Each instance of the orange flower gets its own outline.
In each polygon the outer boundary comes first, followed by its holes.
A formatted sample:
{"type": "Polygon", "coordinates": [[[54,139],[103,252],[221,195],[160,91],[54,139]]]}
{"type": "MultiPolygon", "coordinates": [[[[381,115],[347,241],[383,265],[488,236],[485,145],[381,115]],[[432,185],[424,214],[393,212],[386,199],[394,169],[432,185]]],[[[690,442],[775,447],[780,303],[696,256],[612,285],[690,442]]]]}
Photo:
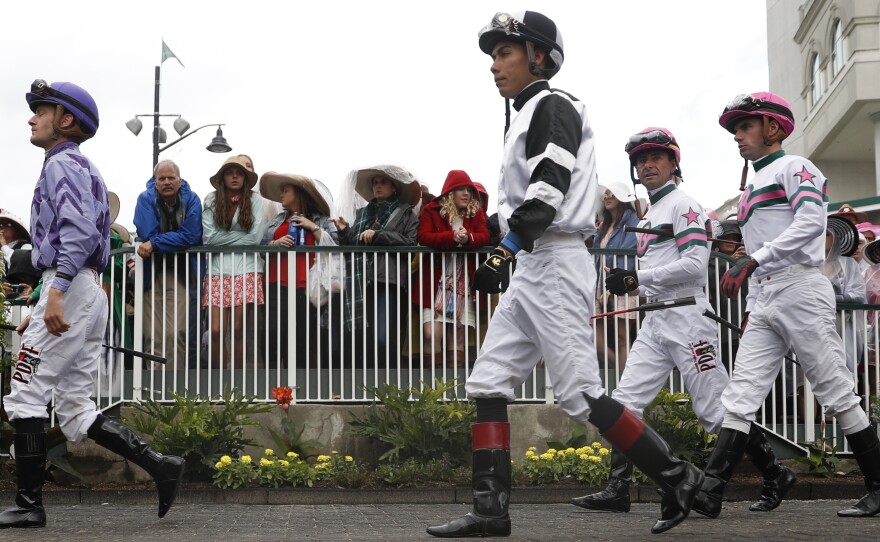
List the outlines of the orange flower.
{"type": "Polygon", "coordinates": [[[284,387],[278,387],[272,389],[272,395],[276,402],[276,403],[281,404],[283,408],[288,406],[293,400],[292,393],[292,388],[286,386],[284,387]]]}

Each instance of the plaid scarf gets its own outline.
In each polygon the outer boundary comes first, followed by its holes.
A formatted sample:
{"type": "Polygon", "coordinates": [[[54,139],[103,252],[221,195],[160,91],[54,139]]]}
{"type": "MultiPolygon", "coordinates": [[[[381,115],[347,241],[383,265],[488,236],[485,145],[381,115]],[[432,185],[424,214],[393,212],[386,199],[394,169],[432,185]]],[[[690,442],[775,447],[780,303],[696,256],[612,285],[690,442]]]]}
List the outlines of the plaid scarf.
{"type": "MultiPolygon", "coordinates": [[[[364,320],[364,278],[371,279],[373,275],[374,254],[364,253],[353,253],[349,255],[353,262],[353,269],[350,277],[345,281],[346,285],[345,305],[347,329],[369,329],[369,322],[364,320]]],[[[399,199],[395,198],[380,202],[374,199],[370,201],[352,226],[352,238],[356,246],[363,246],[366,244],[359,238],[363,232],[370,229],[378,231],[383,229],[399,206],[399,199]]]]}

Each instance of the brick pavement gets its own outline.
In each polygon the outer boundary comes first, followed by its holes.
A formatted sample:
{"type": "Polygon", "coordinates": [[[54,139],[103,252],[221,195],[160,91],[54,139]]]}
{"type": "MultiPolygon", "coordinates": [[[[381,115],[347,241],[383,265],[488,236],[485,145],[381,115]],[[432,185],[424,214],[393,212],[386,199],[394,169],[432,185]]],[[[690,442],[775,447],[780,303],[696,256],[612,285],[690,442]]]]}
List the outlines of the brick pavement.
{"type": "MultiPolygon", "coordinates": [[[[467,511],[468,506],[457,504],[417,504],[307,505],[177,504],[162,521],[156,517],[155,507],[149,505],[79,504],[48,506],[49,524],[45,529],[0,530],[0,539],[21,542],[54,540],[77,541],[238,541],[433,541],[424,531],[427,525],[440,523],[467,511]]],[[[851,504],[851,500],[813,500],[809,501],[788,501],[773,513],[754,513],[747,510],[748,502],[726,503],[721,518],[712,520],[696,515],[665,535],[651,535],[649,530],[660,511],[656,503],[636,503],[628,514],[590,512],[566,504],[512,504],[513,532],[510,541],[620,541],[673,539],[677,541],[766,540],[880,540],[880,518],[856,519],[837,518],[835,511],[851,504]]]]}

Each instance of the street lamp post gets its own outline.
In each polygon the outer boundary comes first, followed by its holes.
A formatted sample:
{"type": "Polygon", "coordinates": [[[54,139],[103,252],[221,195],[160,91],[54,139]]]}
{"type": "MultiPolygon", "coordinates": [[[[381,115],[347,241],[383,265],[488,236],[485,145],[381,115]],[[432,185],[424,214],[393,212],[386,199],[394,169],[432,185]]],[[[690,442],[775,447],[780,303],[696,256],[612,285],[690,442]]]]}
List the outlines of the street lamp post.
{"type": "Polygon", "coordinates": [[[160,66],[155,66],[154,95],[154,112],[150,114],[138,114],[126,123],[127,128],[136,136],[141,132],[143,125],[139,117],[153,117],[153,149],[152,162],[154,169],[158,161],[158,157],[161,152],[178,143],[201,129],[212,126],[218,127],[216,135],[206,149],[211,152],[220,153],[226,153],[232,150],[222,133],[222,124],[206,124],[188,132],[191,125],[178,114],[160,114],[159,110],[160,96],[160,66]],[[167,138],[165,133],[160,125],[159,118],[165,116],[177,117],[173,124],[175,130],[181,137],[161,147],[160,144],[165,143],[167,138]]]}

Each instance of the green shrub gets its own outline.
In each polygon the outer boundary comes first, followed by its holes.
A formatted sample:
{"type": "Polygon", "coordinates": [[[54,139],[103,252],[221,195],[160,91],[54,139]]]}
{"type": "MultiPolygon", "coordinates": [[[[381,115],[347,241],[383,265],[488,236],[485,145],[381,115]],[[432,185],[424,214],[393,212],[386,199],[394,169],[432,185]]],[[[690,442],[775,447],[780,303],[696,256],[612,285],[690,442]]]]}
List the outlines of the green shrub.
{"type": "Polygon", "coordinates": [[[841,459],[837,457],[837,447],[828,446],[823,439],[819,439],[815,442],[805,442],[800,444],[808,448],[808,456],[797,456],[794,460],[808,467],[808,472],[825,477],[831,477],[838,473],[841,459]]]}
{"type": "Polygon", "coordinates": [[[365,437],[386,451],[379,457],[379,461],[400,462],[410,459],[425,463],[433,459],[444,459],[452,465],[465,464],[470,456],[471,444],[471,426],[476,418],[475,406],[469,402],[445,397],[456,388],[455,380],[444,382],[437,377],[433,387],[423,381],[420,388],[414,387],[409,389],[388,385],[383,388],[367,388],[377,399],[366,408],[362,418],[353,413],[350,428],[351,433],[357,436],[365,437]]]}
{"type": "Polygon", "coordinates": [[[171,392],[174,402],[170,406],[151,399],[131,406],[138,412],[126,420],[132,428],[150,437],[154,446],[160,453],[178,455],[186,460],[186,476],[191,479],[210,480],[213,466],[223,454],[238,455],[245,446],[257,444],[252,440],[244,437],[244,426],[260,424],[251,416],[271,411],[272,405],[253,403],[253,397],[245,397],[227,388],[219,398],[220,404],[214,405],[197,397],[187,397],[171,392]]]}
{"type": "Polygon", "coordinates": [[[700,468],[704,468],[712,449],[711,444],[715,440],[715,436],[708,433],[704,430],[692,408],[689,395],[685,393],[673,393],[664,387],[658,394],[654,401],[644,410],[644,421],[658,433],[670,446],[674,455],[690,462],[700,468]]]}

